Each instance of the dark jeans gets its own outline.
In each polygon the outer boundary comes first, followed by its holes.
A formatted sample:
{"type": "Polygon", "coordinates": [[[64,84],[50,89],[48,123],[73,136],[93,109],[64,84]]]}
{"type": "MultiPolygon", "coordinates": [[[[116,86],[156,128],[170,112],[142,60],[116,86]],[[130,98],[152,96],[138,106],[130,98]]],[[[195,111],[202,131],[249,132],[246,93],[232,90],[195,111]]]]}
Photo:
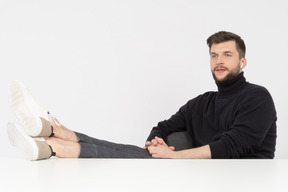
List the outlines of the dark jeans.
{"type": "Polygon", "coordinates": [[[131,145],[118,144],[102,140],[96,139],[80,133],[76,132],[75,132],[80,139],[79,143],[81,146],[81,151],[79,157],[80,158],[152,158],[148,151],[139,147],[131,145]]]}

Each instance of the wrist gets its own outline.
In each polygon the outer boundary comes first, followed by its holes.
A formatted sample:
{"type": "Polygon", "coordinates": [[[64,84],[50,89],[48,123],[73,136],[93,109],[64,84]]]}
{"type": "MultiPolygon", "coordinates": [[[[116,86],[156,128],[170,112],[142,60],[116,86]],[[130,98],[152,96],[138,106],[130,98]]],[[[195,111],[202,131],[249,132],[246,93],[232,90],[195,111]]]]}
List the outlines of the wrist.
{"type": "Polygon", "coordinates": [[[180,151],[172,151],[172,157],[173,159],[177,159],[181,158],[180,155],[181,155],[180,151]]]}

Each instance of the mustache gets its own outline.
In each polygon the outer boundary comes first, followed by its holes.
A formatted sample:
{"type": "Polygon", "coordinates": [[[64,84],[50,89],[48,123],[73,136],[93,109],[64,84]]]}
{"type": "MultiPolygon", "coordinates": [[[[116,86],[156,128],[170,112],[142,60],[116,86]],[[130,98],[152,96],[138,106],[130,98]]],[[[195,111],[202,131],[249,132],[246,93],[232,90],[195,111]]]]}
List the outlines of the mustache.
{"type": "Polygon", "coordinates": [[[217,69],[226,69],[224,70],[229,71],[227,67],[222,66],[218,67],[220,66],[216,67],[213,69],[214,73],[217,69]]]}

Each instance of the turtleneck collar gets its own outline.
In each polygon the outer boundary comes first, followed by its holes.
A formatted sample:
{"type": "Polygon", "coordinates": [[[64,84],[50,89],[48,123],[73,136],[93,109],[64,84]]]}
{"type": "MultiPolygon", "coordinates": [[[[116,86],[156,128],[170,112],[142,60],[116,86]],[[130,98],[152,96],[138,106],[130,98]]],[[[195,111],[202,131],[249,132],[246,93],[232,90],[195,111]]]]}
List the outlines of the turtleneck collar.
{"type": "Polygon", "coordinates": [[[216,83],[216,84],[218,88],[218,94],[221,95],[234,94],[232,93],[236,92],[242,88],[242,86],[246,84],[246,78],[244,76],[244,72],[241,72],[234,80],[228,83],[216,83]]]}

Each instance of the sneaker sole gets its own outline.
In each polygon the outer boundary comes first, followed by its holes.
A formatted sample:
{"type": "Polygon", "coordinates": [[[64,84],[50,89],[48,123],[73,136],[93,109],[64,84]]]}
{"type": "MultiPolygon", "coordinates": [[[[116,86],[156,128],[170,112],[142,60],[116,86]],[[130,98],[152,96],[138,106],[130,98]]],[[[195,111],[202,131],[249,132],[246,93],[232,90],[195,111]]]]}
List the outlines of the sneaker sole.
{"type": "Polygon", "coordinates": [[[25,133],[25,131],[16,125],[12,123],[8,123],[7,126],[8,137],[12,145],[18,148],[23,152],[26,159],[29,160],[37,160],[38,156],[38,147],[34,140],[25,133]]]}
{"type": "Polygon", "coordinates": [[[31,106],[32,101],[31,100],[30,102],[31,98],[25,87],[22,83],[17,81],[13,81],[10,85],[9,96],[9,103],[12,110],[15,115],[19,121],[22,125],[27,134],[31,136],[38,136],[42,130],[42,122],[40,118],[40,116],[44,116],[45,112],[48,113],[45,111],[40,111],[36,109],[31,106]]]}

